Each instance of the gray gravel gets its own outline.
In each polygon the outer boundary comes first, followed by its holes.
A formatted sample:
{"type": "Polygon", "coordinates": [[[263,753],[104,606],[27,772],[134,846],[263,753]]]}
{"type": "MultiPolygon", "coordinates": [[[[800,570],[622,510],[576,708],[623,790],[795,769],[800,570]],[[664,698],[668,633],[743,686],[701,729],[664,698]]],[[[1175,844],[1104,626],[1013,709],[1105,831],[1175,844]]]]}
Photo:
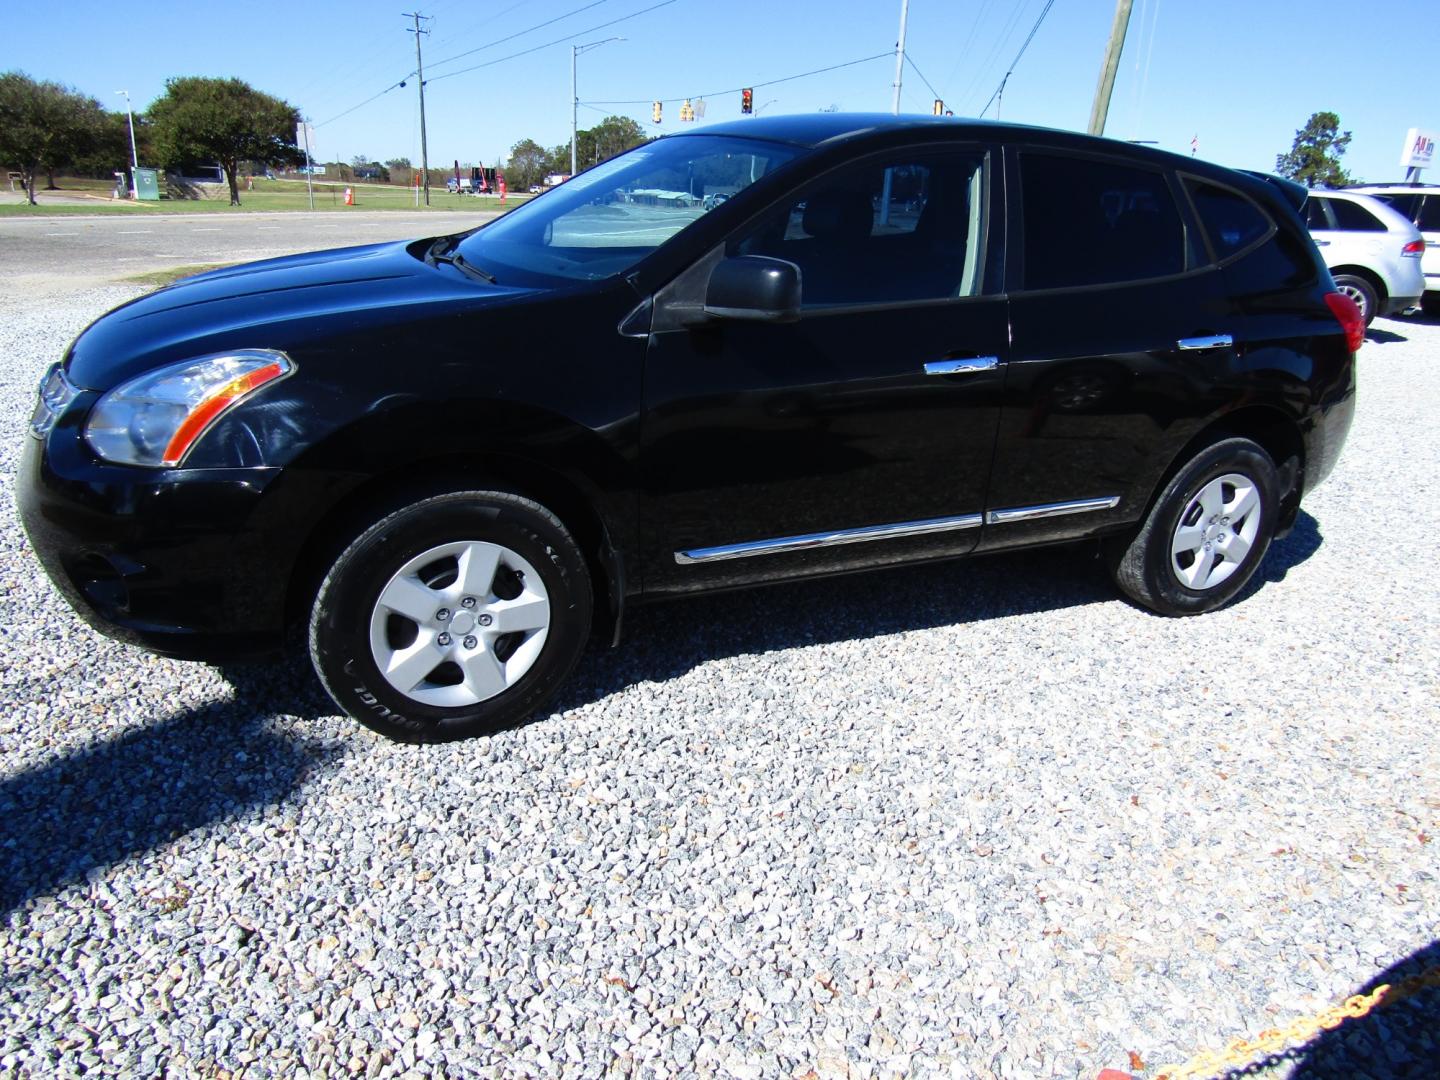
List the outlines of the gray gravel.
{"type": "MultiPolygon", "coordinates": [[[[1440,323],[1384,320],[1361,354],[1363,403],[1341,467],[1264,566],[1264,586],[1225,612],[1182,622],[1151,617],[1117,600],[1084,552],[1051,551],[693,601],[636,613],[623,649],[589,656],[554,712],[521,729],[466,744],[421,748],[389,745],[337,715],[300,664],[222,670],[152,658],[89,632],[49,588],[13,519],[13,474],[36,378],[84,322],[132,292],[105,289],[0,306],[0,575],[5,603],[0,626],[0,1075],[312,1075],[867,1077],[898,1076],[1092,1077],[1102,1068],[1157,1067],[1335,1003],[1401,962],[1440,962],[1440,754],[1434,737],[1440,679],[1440,577],[1434,571],[1440,441],[1440,323]]],[[[1278,1066],[1305,1076],[1437,1076],[1435,992],[1311,1046],[1278,1066]]]]}

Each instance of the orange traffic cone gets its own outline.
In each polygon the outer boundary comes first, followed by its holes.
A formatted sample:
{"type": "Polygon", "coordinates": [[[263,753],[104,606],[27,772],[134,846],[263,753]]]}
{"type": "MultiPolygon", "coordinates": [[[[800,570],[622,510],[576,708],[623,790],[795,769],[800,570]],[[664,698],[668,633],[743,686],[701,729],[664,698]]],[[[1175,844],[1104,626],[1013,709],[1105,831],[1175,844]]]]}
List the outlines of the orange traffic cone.
{"type": "Polygon", "coordinates": [[[355,205],[353,189],[348,186],[345,190],[344,202],[346,206],[351,206],[355,205]]]}

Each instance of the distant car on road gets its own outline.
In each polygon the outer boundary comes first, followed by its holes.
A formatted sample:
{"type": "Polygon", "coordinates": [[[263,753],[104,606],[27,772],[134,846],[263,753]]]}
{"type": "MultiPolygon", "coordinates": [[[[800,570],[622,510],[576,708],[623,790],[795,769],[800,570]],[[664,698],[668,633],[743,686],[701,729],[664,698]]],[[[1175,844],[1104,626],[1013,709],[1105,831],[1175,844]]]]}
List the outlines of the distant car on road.
{"type": "MultiPolygon", "coordinates": [[[[130,302],[89,326],[44,377],[14,493],[34,551],[68,601],[103,632],[162,653],[214,660],[304,641],[319,678],[342,709],[388,737],[427,743],[482,734],[531,716],[562,686],[592,636],[615,643],[629,604],[714,590],[1070,541],[1093,543],[1122,593],[1163,615],[1200,614],[1235,600],[1337,460],[1353,416],[1360,311],[1335,288],[1298,215],[1306,189],[1143,147],[1053,130],[935,118],[821,114],[750,119],[651,141],[470,232],[300,255],[212,271],[130,302]],[[688,192],[734,191],[705,213],[688,192]]],[[[1244,682],[1245,647],[1220,626],[1191,634],[1177,663],[1207,664],[1244,682]]],[[[930,659],[946,667],[986,664],[983,652],[930,659]]]]}
{"type": "Polygon", "coordinates": [[[1426,286],[1420,262],[1426,245],[1418,228],[1401,213],[1376,198],[1346,190],[1312,190],[1305,205],[1306,224],[1339,289],[1358,304],[1367,327],[1377,315],[1405,314],[1417,309],[1426,286]]]}
{"type": "Polygon", "coordinates": [[[1345,190],[1369,195],[1389,205],[1408,219],[1419,229],[1426,244],[1421,263],[1425,281],[1425,290],[1422,303],[1427,312],[1440,315],[1440,185],[1396,184],[1368,184],[1349,187],[1345,190]]]}

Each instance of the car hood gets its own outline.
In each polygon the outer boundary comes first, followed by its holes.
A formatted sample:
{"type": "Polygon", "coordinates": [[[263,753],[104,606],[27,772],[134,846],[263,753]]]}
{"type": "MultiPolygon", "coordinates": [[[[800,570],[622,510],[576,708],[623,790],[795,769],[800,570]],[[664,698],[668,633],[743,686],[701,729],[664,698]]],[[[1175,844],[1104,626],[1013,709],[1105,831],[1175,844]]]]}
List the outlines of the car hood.
{"type": "Polygon", "coordinates": [[[427,241],[387,243],[307,253],[220,269],[192,277],[133,300],[101,317],[76,339],[65,359],[70,381],[83,388],[105,390],[150,368],[226,349],[263,348],[304,351],[309,344],[341,338],[358,339],[441,311],[460,313],[480,306],[499,305],[535,295],[536,289],[490,285],[467,277],[451,266],[428,266],[419,255],[427,241]]]}

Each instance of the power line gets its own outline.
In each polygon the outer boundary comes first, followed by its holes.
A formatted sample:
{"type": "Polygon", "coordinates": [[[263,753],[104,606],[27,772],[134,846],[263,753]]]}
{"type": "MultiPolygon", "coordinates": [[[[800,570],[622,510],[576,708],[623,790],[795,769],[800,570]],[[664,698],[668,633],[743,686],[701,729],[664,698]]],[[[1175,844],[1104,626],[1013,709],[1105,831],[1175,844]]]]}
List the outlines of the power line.
{"type": "Polygon", "coordinates": [[[594,101],[582,103],[588,105],[645,105],[657,101],[667,104],[702,98],[718,97],[730,93],[737,93],[744,89],[757,89],[775,85],[888,57],[893,57],[893,52],[887,51],[882,53],[793,75],[766,81],[756,82],[733,88],[672,98],[594,101]]]}
{"type": "Polygon", "coordinates": [[[571,40],[576,37],[587,35],[632,19],[678,2],[678,0],[663,0],[661,2],[622,17],[579,31],[572,32],[552,41],[493,60],[436,76],[429,81],[438,81],[491,66],[545,49],[571,40]]]}
{"type": "Polygon", "coordinates": [[[344,117],[370,103],[387,93],[393,90],[404,86],[406,82],[414,73],[414,71],[403,79],[389,86],[354,106],[326,120],[313,126],[322,127],[344,117]]]}
{"type": "Polygon", "coordinates": [[[982,117],[994,101],[1003,91],[1005,83],[1013,72],[1034,38],[1054,4],[1056,0],[1047,0],[1045,5],[1026,39],[1007,70],[1005,77],[982,109],[978,115],[982,117]]]}
{"type": "Polygon", "coordinates": [[[496,46],[500,44],[528,34],[605,3],[611,0],[594,0],[592,2],[524,30],[511,34],[488,43],[431,63],[433,68],[496,46]]]}
{"type": "Polygon", "coordinates": [[[934,99],[943,100],[943,96],[933,86],[921,71],[908,53],[905,56],[905,60],[920,78],[931,92],[934,99]]]}

